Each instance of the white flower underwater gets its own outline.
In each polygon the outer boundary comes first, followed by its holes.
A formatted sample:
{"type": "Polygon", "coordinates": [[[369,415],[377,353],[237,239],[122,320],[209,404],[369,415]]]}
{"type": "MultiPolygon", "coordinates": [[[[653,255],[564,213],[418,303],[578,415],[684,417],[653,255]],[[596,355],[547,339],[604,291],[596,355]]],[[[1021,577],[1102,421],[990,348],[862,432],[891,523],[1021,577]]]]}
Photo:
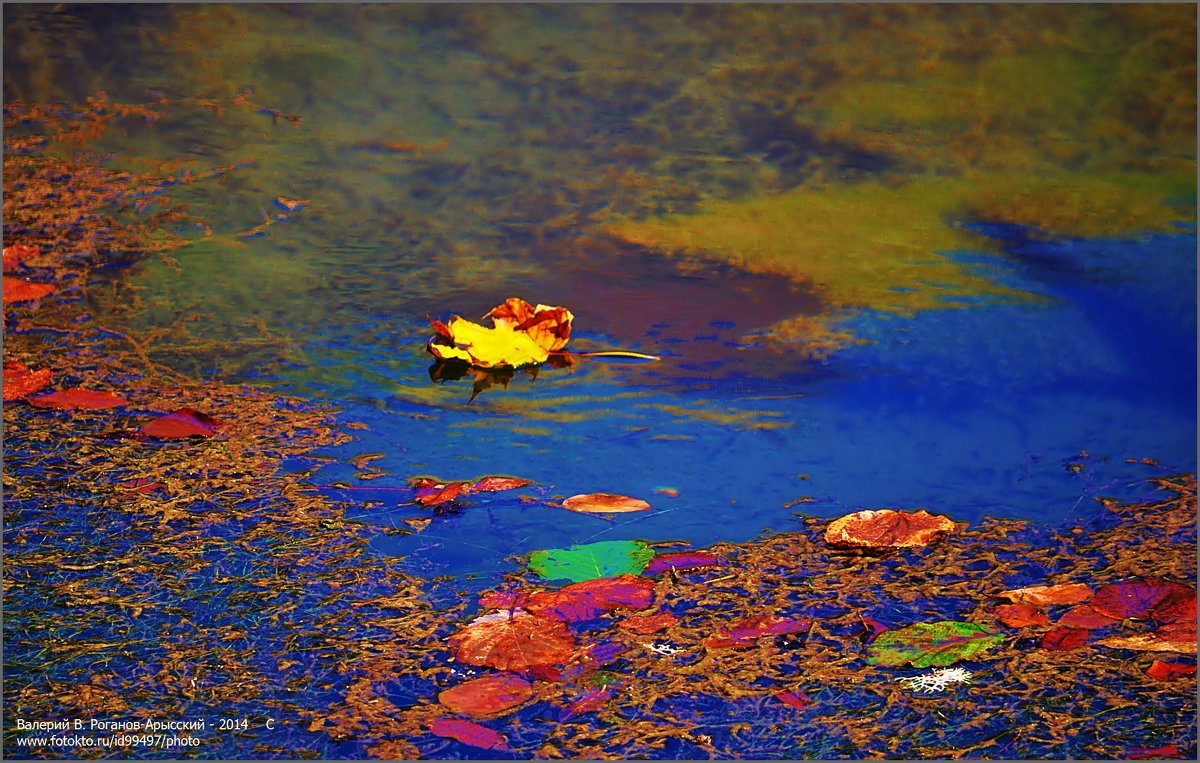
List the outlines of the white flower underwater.
{"type": "Polygon", "coordinates": [[[911,689],[927,693],[939,692],[945,689],[951,683],[969,683],[972,677],[972,672],[961,668],[940,668],[929,673],[916,676],[901,678],[897,680],[904,683],[911,689]]]}

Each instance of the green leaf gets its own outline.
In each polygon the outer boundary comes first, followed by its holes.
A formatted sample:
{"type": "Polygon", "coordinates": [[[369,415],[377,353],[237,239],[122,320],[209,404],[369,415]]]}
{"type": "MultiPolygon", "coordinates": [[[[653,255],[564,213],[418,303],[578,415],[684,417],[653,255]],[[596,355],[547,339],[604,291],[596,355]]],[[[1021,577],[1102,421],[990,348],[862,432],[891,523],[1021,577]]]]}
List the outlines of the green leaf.
{"type": "Polygon", "coordinates": [[[530,554],[529,568],[549,580],[568,579],[574,582],[617,576],[626,573],[639,574],[656,553],[641,541],[606,541],[563,549],[538,550],[530,554]]]}
{"type": "Polygon", "coordinates": [[[947,666],[961,660],[968,659],[999,644],[1003,639],[1003,635],[991,634],[982,627],[971,623],[952,621],[941,621],[933,623],[921,623],[882,633],[871,644],[868,662],[874,665],[897,666],[909,663],[916,667],[947,666]]]}

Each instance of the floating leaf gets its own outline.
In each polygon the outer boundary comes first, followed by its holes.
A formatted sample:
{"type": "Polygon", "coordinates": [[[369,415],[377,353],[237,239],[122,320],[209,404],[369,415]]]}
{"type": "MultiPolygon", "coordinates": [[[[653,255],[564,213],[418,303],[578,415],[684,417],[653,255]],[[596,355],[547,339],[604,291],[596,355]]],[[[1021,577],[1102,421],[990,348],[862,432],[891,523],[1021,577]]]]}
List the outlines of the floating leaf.
{"type": "Polygon", "coordinates": [[[995,613],[1002,623],[1009,627],[1023,627],[1033,625],[1050,625],[1050,619],[1038,606],[1030,604],[1013,604],[1011,605],[1000,605],[995,608],[995,613]]]}
{"type": "Polygon", "coordinates": [[[594,579],[568,585],[557,591],[536,592],[520,605],[527,610],[541,616],[571,622],[584,621],[594,619],[604,612],[616,609],[644,609],[653,603],[654,583],[648,579],[632,574],[624,574],[618,577],[594,579]]]}
{"type": "Polygon", "coordinates": [[[1090,636],[1090,630],[1061,625],[1052,629],[1043,635],[1040,644],[1042,648],[1052,651],[1069,651],[1085,644],[1090,636]]]}
{"type": "Polygon", "coordinates": [[[504,750],[508,749],[506,738],[497,732],[474,722],[458,719],[440,717],[433,720],[429,728],[430,732],[441,737],[454,739],[464,744],[485,749],[504,750]]]}
{"type": "Polygon", "coordinates": [[[510,618],[495,622],[485,622],[468,626],[450,637],[449,642],[457,646],[456,659],[466,664],[525,673],[537,668],[562,665],[572,656],[575,646],[574,640],[564,622],[527,614],[516,614],[510,618]]]}
{"type": "Polygon", "coordinates": [[[658,614],[640,616],[636,615],[628,616],[618,624],[619,628],[640,634],[648,634],[658,632],[676,624],[679,620],[676,616],[668,612],[656,613],[658,614]]]}
{"type": "Polygon", "coordinates": [[[470,483],[461,481],[442,485],[419,488],[413,499],[425,506],[433,506],[453,500],[459,495],[468,490],[470,483]]]}
{"type": "Polygon", "coordinates": [[[704,646],[715,649],[742,648],[754,646],[759,638],[768,635],[775,635],[807,631],[811,625],[811,621],[804,618],[779,618],[767,615],[757,615],[742,620],[704,640],[704,646]]]}
{"type": "Polygon", "coordinates": [[[1146,669],[1145,673],[1153,678],[1157,680],[1163,681],[1196,674],[1197,670],[1197,665],[1192,665],[1164,662],[1156,659],[1152,661],[1151,665],[1146,669]]]}
{"type": "Polygon", "coordinates": [[[648,510],[652,507],[644,500],[625,496],[606,493],[579,494],[563,500],[563,508],[576,512],[587,513],[624,513],[648,510]]]}
{"type": "Polygon", "coordinates": [[[712,554],[701,552],[677,552],[657,555],[652,559],[644,570],[644,574],[655,575],[668,570],[681,570],[721,566],[725,564],[724,560],[712,554]]]}
{"type": "Polygon", "coordinates": [[[1097,611],[1119,619],[1144,617],[1169,596],[1188,596],[1195,599],[1195,590],[1182,584],[1158,578],[1137,578],[1129,581],[1101,587],[1089,604],[1097,611]]]}
{"type": "Polygon", "coordinates": [[[3,369],[3,400],[7,401],[21,399],[48,386],[54,378],[54,372],[49,369],[32,370],[19,361],[4,362],[3,369]]]}
{"type": "Polygon", "coordinates": [[[1084,602],[1092,598],[1093,593],[1087,585],[1081,584],[1061,584],[1063,585],[1037,586],[1010,590],[997,594],[998,598],[1004,598],[1016,604],[1030,604],[1040,606],[1055,604],[1068,604],[1084,602]]]}
{"type": "Polygon", "coordinates": [[[57,391],[44,395],[26,398],[26,402],[36,407],[64,409],[64,410],[87,409],[95,410],[112,408],[126,405],[130,402],[110,392],[76,388],[57,391]]]}
{"type": "Polygon", "coordinates": [[[947,517],[932,515],[925,511],[907,512],[885,509],[860,511],[837,519],[829,525],[825,535],[826,542],[835,547],[878,549],[925,546],[940,540],[955,529],[955,523],[947,517]]]}
{"type": "Polygon", "coordinates": [[[534,551],[530,556],[529,568],[550,580],[566,579],[577,582],[599,578],[612,577],[628,573],[637,574],[644,569],[655,553],[645,543],[640,541],[606,541],[585,545],[573,546],[569,549],[554,549],[534,551]]]}
{"type": "Polygon", "coordinates": [[[534,690],[529,682],[517,675],[502,673],[486,676],[463,683],[440,692],[438,696],[439,703],[457,713],[484,716],[498,715],[515,708],[532,698],[534,690]]]}
{"type": "Polygon", "coordinates": [[[961,660],[973,658],[980,653],[1001,643],[1004,636],[989,633],[984,627],[971,623],[952,621],[942,621],[931,623],[921,623],[883,632],[870,645],[869,663],[895,667],[908,663],[916,667],[947,666],[961,660]]]}
{"type": "Polygon", "coordinates": [[[2,294],[4,303],[9,304],[39,299],[55,291],[54,284],[32,282],[20,278],[2,276],[2,294]]]}
{"type": "Polygon", "coordinates": [[[445,482],[432,477],[421,476],[409,478],[408,484],[416,490],[415,500],[425,506],[432,506],[452,500],[462,494],[468,494],[476,492],[495,492],[518,488],[531,484],[533,481],[517,478],[498,476],[486,476],[473,481],[469,480],[445,482]]]}
{"type": "Polygon", "coordinates": [[[518,367],[543,363],[548,359],[550,352],[559,350],[568,343],[573,315],[566,308],[541,305],[533,306],[519,298],[510,298],[483,316],[493,320],[493,328],[487,328],[454,315],[448,323],[434,320],[429,321],[437,335],[426,346],[438,359],[460,361],[480,368],[518,367]]]}
{"type": "Polygon", "coordinates": [[[138,431],[139,435],[160,439],[181,439],[191,437],[211,437],[223,423],[206,414],[191,408],[182,408],[176,411],[158,418],[142,426],[138,431]]]}

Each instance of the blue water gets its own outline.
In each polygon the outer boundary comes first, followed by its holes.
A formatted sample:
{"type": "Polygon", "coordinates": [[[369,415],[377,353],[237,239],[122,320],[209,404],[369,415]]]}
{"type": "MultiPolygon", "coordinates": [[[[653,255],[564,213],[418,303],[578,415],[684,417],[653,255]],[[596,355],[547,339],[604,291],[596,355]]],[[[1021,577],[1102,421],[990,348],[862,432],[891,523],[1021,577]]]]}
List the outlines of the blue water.
{"type": "MultiPolygon", "coordinates": [[[[391,473],[332,495],[383,504],[354,508],[353,516],[388,526],[432,513],[410,502],[404,479],[420,474],[456,481],[493,473],[520,476],[538,483],[519,491],[469,496],[457,512],[438,517],[420,534],[381,537],[378,550],[403,556],[426,574],[476,574],[486,582],[519,562],[506,558],[542,548],[614,539],[684,540],[699,547],[720,540],[745,541],[767,530],[796,529],[801,515],[834,516],[861,508],[921,508],[972,523],[987,515],[1066,524],[1095,514],[1097,495],[1130,500],[1148,495],[1147,476],[1196,469],[1196,236],[1190,231],[1125,240],[1034,240],[1014,226],[979,226],[1001,244],[1006,256],[986,260],[990,278],[1048,298],[1037,304],[990,304],[925,312],[909,317],[862,312],[850,325],[867,340],[818,363],[735,348],[722,334],[738,330],[738,315],[713,316],[707,333],[661,321],[647,325],[642,337],[616,337],[588,332],[588,313],[577,314],[573,347],[624,347],[671,354],[658,363],[630,366],[584,360],[572,369],[543,369],[535,381],[519,373],[506,389],[492,388],[470,403],[471,380],[430,382],[425,324],[372,315],[330,330],[310,347],[314,361],[325,366],[319,385],[308,372],[294,388],[339,402],[349,419],[370,425],[335,455],[345,460],[359,453],[385,453],[370,465],[391,473]],[[646,498],[653,510],[606,520],[548,506],[567,495],[604,491],[646,498]],[[731,415],[723,421],[704,415],[707,410],[731,415]],[[1158,467],[1126,461],[1156,458],[1158,467]]],[[[353,481],[354,469],[344,462],[322,469],[321,479],[353,481]]],[[[986,261],[969,251],[950,254],[963,262],[986,261]]]]}

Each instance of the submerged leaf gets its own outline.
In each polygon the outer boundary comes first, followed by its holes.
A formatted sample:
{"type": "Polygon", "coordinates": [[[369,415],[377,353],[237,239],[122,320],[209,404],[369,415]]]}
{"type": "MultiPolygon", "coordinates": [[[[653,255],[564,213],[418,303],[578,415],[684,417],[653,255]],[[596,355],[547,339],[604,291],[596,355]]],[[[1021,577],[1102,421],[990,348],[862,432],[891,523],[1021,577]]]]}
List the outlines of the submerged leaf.
{"type": "Polygon", "coordinates": [[[140,435],[160,439],[181,439],[191,437],[210,437],[224,424],[207,414],[190,408],[182,408],[176,411],[158,418],[142,426],[138,431],[140,435]]]}
{"type": "Polygon", "coordinates": [[[513,709],[527,701],[534,695],[531,683],[516,675],[502,673],[486,676],[463,683],[440,692],[437,699],[440,703],[455,712],[479,716],[497,715],[513,709]]]}
{"type": "Polygon", "coordinates": [[[605,541],[596,543],[576,546],[566,549],[554,549],[535,551],[530,554],[529,568],[550,580],[566,579],[577,582],[599,578],[612,577],[628,573],[639,574],[654,555],[654,551],[641,541],[605,541]]]}
{"type": "Polygon", "coordinates": [[[1031,604],[1014,604],[1012,605],[1000,605],[995,608],[995,613],[1002,623],[1009,627],[1025,627],[1031,625],[1050,625],[1050,618],[1038,607],[1031,604]]]}
{"type": "Polygon", "coordinates": [[[725,564],[724,560],[712,554],[704,552],[676,552],[656,555],[645,568],[644,574],[655,575],[668,570],[682,570],[703,568],[715,566],[721,566],[725,564]]]}
{"type": "Polygon", "coordinates": [[[571,496],[563,501],[563,507],[572,511],[584,513],[624,513],[648,510],[652,507],[644,500],[625,496],[606,493],[594,493],[571,496]]]}
{"type": "Polygon", "coordinates": [[[1060,625],[1045,633],[1041,641],[1041,647],[1051,651],[1069,651],[1085,644],[1090,636],[1090,631],[1086,629],[1060,625]]]}
{"type": "Polygon", "coordinates": [[[1158,578],[1139,578],[1128,581],[1101,587],[1090,603],[1091,607],[1101,613],[1119,619],[1145,617],[1169,596],[1176,600],[1180,598],[1189,598],[1194,600],[1196,595],[1194,589],[1182,584],[1158,578]]]}
{"type": "Polygon", "coordinates": [[[991,634],[981,626],[972,623],[952,621],[941,621],[932,623],[921,623],[883,632],[870,645],[868,663],[895,667],[908,663],[916,667],[947,666],[964,659],[969,659],[986,650],[998,645],[1003,639],[1003,635],[991,634]]]}
{"type": "Polygon", "coordinates": [[[1176,678],[1197,674],[1197,666],[1193,665],[1164,662],[1156,659],[1152,661],[1151,665],[1146,669],[1145,673],[1158,681],[1172,680],[1176,678]]]}
{"type": "Polygon", "coordinates": [[[130,402],[110,392],[77,388],[56,391],[48,394],[27,398],[26,402],[36,407],[53,408],[68,410],[83,409],[96,410],[112,408],[126,405],[130,402]]]}
{"type": "Polygon", "coordinates": [[[616,577],[594,579],[568,585],[556,591],[545,591],[532,594],[520,605],[526,610],[542,616],[569,622],[584,621],[594,619],[604,612],[620,609],[644,609],[653,603],[654,583],[648,579],[632,574],[624,574],[616,577]]]}
{"type": "Polygon", "coordinates": [[[54,378],[54,372],[49,369],[32,370],[19,361],[5,362],[3,368],[3,400],[8,401],[21,399],[48,386],[54,378]]]}
{"type": "Polygon", "coordinates": [[[738,649],[754,646],[759,638],[768,635],[775,635],[804,632],[811,626],[811,621],[804,618],[779,618],[767,615],[757,615],[742,620],[704,640],[704,646],[714,649],[738,649]]]}
{"type": "Polygon", "coordinates": [[[4,276],[2,280],[2,294],[4,303],[8,304],[39,299],[55,291],[54,284],[33,282],[19,278],[4,276]]]}
{"type": "Polygon", "coordinates": [[[643,616],[635,615],[628,616],[618,624],[618,628],[640,634],[648,634],[658,632],[678,623],[678,617],[668,612],[662,612],[656,614],[643,616]]]}
{"type": "Polygon", "coordinates": [[[600,709],[612,695],[612,690],[610,686],[601,686],[587,690],[572,704],[560,712],[558,720],[564,722],[579,715],[600,709]]]}
{"type": "Polygon", "coordinates": [[[474,722],[458,719],[440,717],[433,720],[429,728],[430,732],[441,737],[454,739],[464,744],[485,749],[508,750],[507,741],[505,737],[497,732],[474,722]]]}

